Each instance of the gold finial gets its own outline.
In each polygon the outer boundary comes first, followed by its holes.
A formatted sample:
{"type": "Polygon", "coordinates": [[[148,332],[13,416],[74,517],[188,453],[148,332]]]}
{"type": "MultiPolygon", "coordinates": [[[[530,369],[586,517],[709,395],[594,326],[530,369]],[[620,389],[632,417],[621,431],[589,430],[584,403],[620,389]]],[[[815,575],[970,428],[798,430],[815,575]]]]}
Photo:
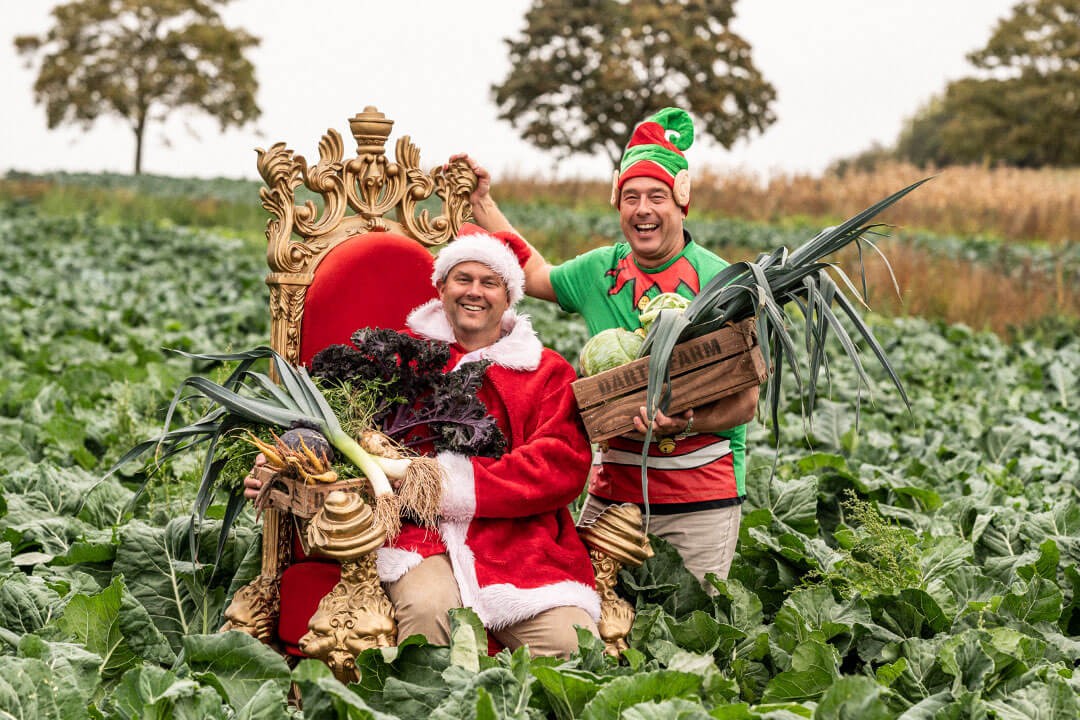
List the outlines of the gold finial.
{"type": "Polygon", "coordinates": [[[580,525],[578,529],[580,537],[589,548],[599,550],[622,564],[634,567],[640,566],[646,559],[654,555],[647,536],[643,531],[641,511],[637,505],[629,503],[610,506],[589,523],[580,525]]]}
{"type": "Polygon", "coordinates": [[[371,153],[378,155],[385,154],[385,145],[393,125],[393,121],[388,119],[373,106],[366,106],[362,112],[355,115],[349,120],[350,127],[357,144],[357,151],[359,155],[371,153]]]}
{"type": "Polygon", "coordinates": [[[353,559],[370,553],[383,544],[385,529],[375,521],[374,513],[358,493],[334,491],[328,495],[322,508],[310,521],[306,530],[306,540],[313,553],[341,560],[353,559]]]}

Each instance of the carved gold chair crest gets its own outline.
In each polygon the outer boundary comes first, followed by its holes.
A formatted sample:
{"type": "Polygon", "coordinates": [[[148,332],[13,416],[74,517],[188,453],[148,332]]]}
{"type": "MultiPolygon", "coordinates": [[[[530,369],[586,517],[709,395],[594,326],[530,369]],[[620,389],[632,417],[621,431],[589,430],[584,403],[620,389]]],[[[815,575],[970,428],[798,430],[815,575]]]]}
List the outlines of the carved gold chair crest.
{"type": "MultiPolygon", "coordinates": [[[[272,348],[293,364],[307,364],[315,353],[333,343],[346,343],[355,329],[367,326],[401,329],[410,310],[433,297],[431,248],[451,240],[471,215],[469,198],[477,179],[464,161],[422,172],[419,150],[406,135],[396,141],[394,159],[388,158],[385,147],[394,123],[371,106],[348,121],[357,146],[355,157],[345,159],[342,137],[332,128],[319,140],[319,162],[312,165],[281,143],[258,152],[258,169],[267,186],[259,190],[263,206],[271,213],[267,228],[272,348]],[[300,184],[321,202],[298,198],[300,184]],[[429,206],[439,200],[439,214],[432,216],[429,206]]],[[[293,656],[314,656],[326,661],[341,681],[356,681],[355,655],[368,648],[397,643],[393,609],[379,584],[374,555],[385,536],[359,492],[361,482],[353,479],[315,487],[297,485],[264,470],[264,482],[271,484],[269,506],[263,512],[262,568],[259,577],[236,593],[227,611],[225,629],[241,629],[293,656]]],[[[622,650],[633,618],[632,608],[614,594],[615,578],[622,563],[639,564],[649,552],[636,506],[613,509],[581,532],[593,558],[602,600],[601,634],[613,654],[622,650]]]]}

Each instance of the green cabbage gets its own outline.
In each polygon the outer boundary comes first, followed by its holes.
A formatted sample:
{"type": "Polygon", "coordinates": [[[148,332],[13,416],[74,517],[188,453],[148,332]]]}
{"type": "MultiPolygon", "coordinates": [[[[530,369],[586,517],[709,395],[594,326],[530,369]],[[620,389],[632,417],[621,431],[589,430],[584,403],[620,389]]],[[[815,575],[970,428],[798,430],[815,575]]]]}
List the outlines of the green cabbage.
{"type": "Polygon", "coordinates": [[[641,310],[639,317],[643,331],[647,334],[652,324],[657,318],[661,310],[669,309],[681,312],[685,310],[690,303],[688,299],[676,293],[661,293],[650,300],[646,306],[641,310]]]}
{"type": "Polygon", "coordinates": [[[591,338],[582,349],[579,362],[582,373],[588,377],[627,363],[637,358],[644,340],[643,336],[620,328],[613,328],[602,331],[591,338]]]}

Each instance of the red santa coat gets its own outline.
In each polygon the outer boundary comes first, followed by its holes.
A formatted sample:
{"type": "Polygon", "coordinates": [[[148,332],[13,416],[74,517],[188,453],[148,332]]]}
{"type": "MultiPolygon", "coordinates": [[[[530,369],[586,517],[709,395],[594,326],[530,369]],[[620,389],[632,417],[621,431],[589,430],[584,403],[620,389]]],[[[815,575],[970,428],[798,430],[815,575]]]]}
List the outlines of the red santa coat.
{"type": "Polygon", "coordinates": [[[542,347],[527,317],[508,311],[503,318],[503,336],[497,343],[467,355],[457,344],[440,302],[435,299],[411,312],[407,327],[423,338],[450,342],[452,353],[448,371],[464,360],[486,359],[491,361],[478,394],[507,439],[507,451],[497,459],[442,452],[437,457],[444,471],[443,500],[438,532],[407,524],[393,545],[379,549],[377,567],[383,582],[395,581],[426,557],[446,551],[451,561],[464,605],[473,609],[488,628],[500,629],[557,606],[577,606],[599,621],[600,603],[590,559],[566,506],[582,492],[592,455],[579,420],[570,383],[576,378],[573,369],[560,355],[542,347]]]}

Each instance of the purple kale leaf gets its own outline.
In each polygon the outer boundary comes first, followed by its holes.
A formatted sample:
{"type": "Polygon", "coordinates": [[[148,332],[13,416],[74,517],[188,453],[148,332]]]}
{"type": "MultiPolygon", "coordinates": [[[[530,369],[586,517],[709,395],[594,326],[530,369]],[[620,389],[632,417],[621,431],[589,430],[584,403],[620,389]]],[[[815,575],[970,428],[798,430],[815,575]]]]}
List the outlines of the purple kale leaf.
{"type": "Polygon", "coordinates": [[[464,363],[450,374],[442,372],[451,354],[447,343],[417,338],[388,329],[365,328],[354,333],[351,338],[352,345],[333,345],[316,354],[312,361],[312,375],[324,380],[355,384],[376,381],[384,384],[383,396],[390,400],[377,409],[373,419],[389,437],[402,441],[415,429],[422,430],[421,437],[410,437],[407,444],[414,445],[431,440],[437,452],[447,450],[470,455],[499,456],[505,448],[505,438],[477,396],[488,362],[464,363]]]}

